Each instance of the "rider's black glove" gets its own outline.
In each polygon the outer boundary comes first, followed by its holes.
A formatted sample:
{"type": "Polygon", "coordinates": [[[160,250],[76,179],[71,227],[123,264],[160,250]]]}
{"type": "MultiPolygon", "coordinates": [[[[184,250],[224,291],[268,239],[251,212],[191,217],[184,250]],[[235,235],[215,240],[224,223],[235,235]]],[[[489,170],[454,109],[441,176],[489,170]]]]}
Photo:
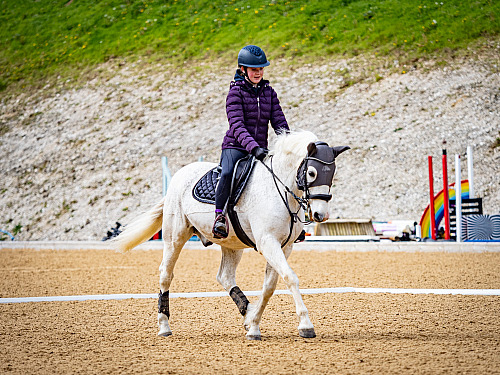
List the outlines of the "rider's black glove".
{"type": "Polygon", "coordinates": [[[261,161],[265,158],[268,152],[268,150],[264,148],[260,147],[255,147],[252,151],[252,155],[257,159],[261,161]]]}

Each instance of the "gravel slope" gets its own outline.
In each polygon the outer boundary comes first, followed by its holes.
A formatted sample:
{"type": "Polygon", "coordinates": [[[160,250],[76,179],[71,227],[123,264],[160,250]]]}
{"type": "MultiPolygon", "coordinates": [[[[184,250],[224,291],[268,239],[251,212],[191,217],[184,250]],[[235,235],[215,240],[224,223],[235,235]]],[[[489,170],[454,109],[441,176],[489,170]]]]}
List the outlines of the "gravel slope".
{"type": "MultiPolygon", "coordinates": [[[[20,223],[23,229],[16,237],[21,240],[79,240],[100,239],[116,221],[126,223],[161,198],[162,187],[160,157],[166,155],[172,172],[202,156],[208,161],[218,161],[220,145],[227,126],[224,109],[226,96],[233,69],[187,68],[181,72],[159,64],[155,66],[119,60],[100,66],[93,79],[82,86],[60,81],[34,94],[11,97],[3,96],[0,105],[0,145],[1,167],[0,228],[10,230],[20,223]]],[[[265,74],[278,93],[291,128],[310,130],[332,145],[350,145],[353,149],[339,157],[330,217],[355,218],[361,217],[383,220],[405,219],[418,221],[428,201],[427,155],[433,155],[436,191],[441,189],[441,150],[445,139],[449,156],[449,180],[454,181],[454,154],[462,154],[462,177],[467,179],[465,151],[468,144],[474,147],[476,195],[483,197],[485,214],[500,213],[500,105],[499,44],[490,42],[487,50],[443,64],[429,61],[400,67],[396,61],[378,70],[378,80],[370,69],[370,61],[360,59],[325,61],[296,68],[290,60],[275,61],[265,74]]]]}

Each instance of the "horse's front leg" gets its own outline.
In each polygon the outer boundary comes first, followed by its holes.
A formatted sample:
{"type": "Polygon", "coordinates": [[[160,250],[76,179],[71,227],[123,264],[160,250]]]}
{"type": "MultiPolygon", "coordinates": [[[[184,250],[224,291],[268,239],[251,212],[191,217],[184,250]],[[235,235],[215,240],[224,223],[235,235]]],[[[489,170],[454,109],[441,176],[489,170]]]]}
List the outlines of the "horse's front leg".
{"type": "Polygon", "coordinates": [[[259,326],[263,312],[275,290],[279,276],[275,270],[267,263],[262,293],[259,298],[256,304],[250,306],[245,317],[244,326],[247,331],[247,338],[253,340],[261,340],[261,335],[259,326]]]}
{"type": "MultiPolygon", "coordinates": [[[[247,336],[247,338],[251,339],[255,338],[257,331],[259,336],[258,339],[260,339],[260,334],[259,325],[264,311],[275,290],[279,276],[277,272],[273,269],[269,263],[267,263],[266,268],[262,292],[256,304],[249,307],[247,315],[246,314],[244,324],[246,329],[250,332],[247,336]]],[[[284,247],[283,252],[287,260],[292,250],[292,245],[284,247]]]]}
{"type": "Polygon", "coordinates": [[[296,312],[299,319],[299,324],[298,328],[300,337],[311,338],[316,336],[313,325],[309,317],[308,311],[303,301],[299,288],[299,281],[297,276],[288,264],[287,259],[288,255],[291,253],[292,245],[284,251],[281,248],[281,244],[274,238],[266,237],[260,240],[258,247],[270,266],[281,276],[289,290],[290,290],[294,299],[296,307],[296,312]]]}

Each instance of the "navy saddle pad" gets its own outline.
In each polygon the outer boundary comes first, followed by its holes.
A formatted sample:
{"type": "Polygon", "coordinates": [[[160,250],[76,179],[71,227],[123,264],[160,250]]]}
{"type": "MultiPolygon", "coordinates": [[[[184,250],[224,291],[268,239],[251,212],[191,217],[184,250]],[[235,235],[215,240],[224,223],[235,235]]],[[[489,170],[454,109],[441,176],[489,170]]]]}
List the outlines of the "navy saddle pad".
{"type": "MultiPolygon", "coordinates": [[[[255,164],[255,159],[251,154],[238,161],[235,167],[232,179],[232,190],[230,194],[229,201],[234,205],[237,203],[244,189],[255,164]]],[[[192,191],[192,194],[195,199],[201,202],[211,204],[215,204],[215,192],[220,173],[220,166],[217,166],[206,173],[195,185],[192,191]]]]}

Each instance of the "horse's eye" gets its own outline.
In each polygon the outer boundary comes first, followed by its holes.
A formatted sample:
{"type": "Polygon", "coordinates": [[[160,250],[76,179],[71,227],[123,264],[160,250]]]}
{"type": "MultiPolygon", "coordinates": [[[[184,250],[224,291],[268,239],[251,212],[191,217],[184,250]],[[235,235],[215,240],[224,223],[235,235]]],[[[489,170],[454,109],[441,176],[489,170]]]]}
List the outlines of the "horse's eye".
{"type": "Polygon", "coordinates": [[[311,182],[315,180],[317,176],[317,172],[315,168],[311,166],[309,166],[307,172],[307,179],[310,183],[311,182]]]}

